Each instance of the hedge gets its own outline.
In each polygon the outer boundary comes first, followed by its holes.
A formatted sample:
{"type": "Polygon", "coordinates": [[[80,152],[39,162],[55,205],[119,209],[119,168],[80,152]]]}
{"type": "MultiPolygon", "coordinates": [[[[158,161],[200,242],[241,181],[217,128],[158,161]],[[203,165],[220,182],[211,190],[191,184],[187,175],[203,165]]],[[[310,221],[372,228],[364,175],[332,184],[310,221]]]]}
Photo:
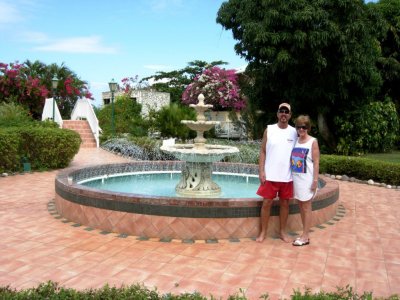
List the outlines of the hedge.
{"type": "Polygon", "coordinates": [[[31,162],[31,168],[34,170],[63,168],[69,165],[75,155],[79,150],[81,139],[77,132],[67,129],[40,127],[17,127],[13,128],[0,129],[0,172],[16,172],[21,170],[22,166],[21,161],[31,162]]]}
{"type": "Polygon", "coordinates": [[[386,162],[365,158],[345,156],[329,155],[321,155],[320,164],[320,172],[321,174],[325,173],[339,175],[346,175],[350,177],[354,177],[361,180],[367,180],[371,179],[377,182],[393,185],[400,186],[400,164],[386,162]]]}
{"type": "Polygon", "coordinates": [[[0,172],[4,172],[10,170],[17,170],[20,166],[20,158],[19,151],[21,142],[21,138],[19,134],[14,130],[2,129],[0,132],[0,172]]]}

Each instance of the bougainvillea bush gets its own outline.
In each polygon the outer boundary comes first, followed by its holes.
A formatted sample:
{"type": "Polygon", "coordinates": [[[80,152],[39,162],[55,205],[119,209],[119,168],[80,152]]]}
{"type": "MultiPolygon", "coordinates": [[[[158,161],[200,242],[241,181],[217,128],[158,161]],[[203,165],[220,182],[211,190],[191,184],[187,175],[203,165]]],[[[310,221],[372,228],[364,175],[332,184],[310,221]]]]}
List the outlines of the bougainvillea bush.
{"type": "Polygon", "coordinates": [[[37,78],[23,74],[23,65],[17,63],[13,64],[9,64],[0,63],[0,102],[12,103],[12,102],[20,104],[29,109],[30,112],[34,114],[40,114],[39,108],[43,108],[44,99],[49,95],[49,91],[45,85],[37,78]]]}
{"type": "Polygon", "coordinates": [[[226,70],[215,66],[207,69],[195,77],[194,81],[187,86],[182,96],[182,103],[188,105],[197,103],[199,94],[203,94],[205,98],[205,104],[213,104],[213,110],[219,111],[232,109],[236,111],[240,111],[245,108],[246,103],[241,93],[238,83],[238,77],[234,70],[226,70]]]}
{"type": "Polygon", "coordinates": [[[55,75],[59,80],[56,92],[57,103],[63,117],[69,117],[76,100],[81,97],[93,99],[92,95],[87,88],[86,82],[79,79],[76,74],[63,65],[60,67],[54,64],[48,66],[38,61],[32,63],[28,61],[23,63],[16,62],[8,64],[0,62],[0,103],[13,103],[18,104],[28,109],[31,116],[36,119],[40,119],[43,110],[45,99],[52,96],[52,87],[51,80],[55,75]]]}

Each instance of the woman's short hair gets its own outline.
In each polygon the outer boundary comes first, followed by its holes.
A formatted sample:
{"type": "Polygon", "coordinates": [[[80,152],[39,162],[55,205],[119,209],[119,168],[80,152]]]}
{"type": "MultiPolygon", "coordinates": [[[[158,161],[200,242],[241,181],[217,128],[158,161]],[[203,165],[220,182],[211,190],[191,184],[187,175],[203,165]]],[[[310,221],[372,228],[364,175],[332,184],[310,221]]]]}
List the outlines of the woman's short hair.
{"type": "Polygon", "coordinates": [[[307,115],[301,115],[296,118],[295,123],[296,126],[300,125],[304,125],[308,128],[306,129],[309,130],[311,129],[311,124],[310,117],[307,115]]]}

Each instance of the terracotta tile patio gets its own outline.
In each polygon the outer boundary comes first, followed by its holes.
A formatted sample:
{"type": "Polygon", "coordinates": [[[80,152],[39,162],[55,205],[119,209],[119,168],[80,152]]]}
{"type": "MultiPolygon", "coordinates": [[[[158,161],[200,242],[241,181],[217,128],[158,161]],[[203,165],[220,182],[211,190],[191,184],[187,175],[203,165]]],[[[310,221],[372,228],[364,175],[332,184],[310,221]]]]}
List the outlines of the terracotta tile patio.
{"type": "MultiPolygon", "coordinates": [[[[334,291],[339,286],[351,285],[356,292],[372,291],[374,296],[387,296],[400,293],[400,192],[379,187],[340,181],[340,203],[344,208],[344,216],[338,221],[313,228],[310,245],[306,247],[294,247],[279,240],[268,238],[261,244],[250,240],[238,242],[221,241],[213,244],[203,243],[186,244],[178,241],[167,243],[155,240],[141,241],[132,236],[122,237],[114,233],[107,234],[71,223],[66,223],[48,208],[48,204],[54,197],[54,181],[57,171],[10,176],[0,179],[0,285],[9,285],[17,289],[31,287],[48,280],[56,281],[65,286],[79,289],[98,288],[106,283],[117,286],[141,282],[149,287],[156,287],[162,293],[200,292],[205,295],[213,295],[224,299],[241,289],[245,290],[248,299],[258,299],[260,295],[268,293],[271,299],[288,298],[297,287],[303,291],[305,286],[316,292],[321,290],[334,291]]],[[[71,167],[102,163],[121,162],[126,160],[100,149],[82,148],[72,163],[71,167]]]]}

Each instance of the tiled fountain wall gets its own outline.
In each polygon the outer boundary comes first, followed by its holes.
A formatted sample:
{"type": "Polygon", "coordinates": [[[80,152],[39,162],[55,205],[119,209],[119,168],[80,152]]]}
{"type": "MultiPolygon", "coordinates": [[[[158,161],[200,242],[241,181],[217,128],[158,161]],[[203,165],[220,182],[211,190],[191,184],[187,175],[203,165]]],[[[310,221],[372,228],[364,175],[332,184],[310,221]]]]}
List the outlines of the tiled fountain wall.
{"type": "MultiPolygon", "coordinates": [[[[76,223],[106,231],[151,238],[204,240],[213,239],[250,238],[258,236],[260,210],[262,203],[262,199],[256,195],[252,198],[203,198],[161,197],[140,195],[140,191],[136,194],[103,191],[83,186],[76,183],[84,179],[110,174],[125,173],[147,170],[170,171],[181,170],[182,162],[161,161],[157,162],[142,161],[122,164],[103,165],[74,170],[70,169],[61,172],[57,177],[55,183],[56,196],[55,201],[58,213],[65,218],[76,223]]],[[[338,185],[335,181],[328,178],[320,179],[323,187],[313,201],[313,226],[321,224],[326,222],[335,216],[338,204],[339,190],[338,185]]],[[[258,165],[220,163],[214,163],[214,171],[247,174],[258,174],[258,165]]],[[[298,206],[294,200],[290,200],[290,215],[288,221],[288,231],[300,231],[302,227],[298,206]]],[[[275,201],[271,213],[268,230],[268,235],[276,235],[279,229],[279,201],[275,201]]]]}

